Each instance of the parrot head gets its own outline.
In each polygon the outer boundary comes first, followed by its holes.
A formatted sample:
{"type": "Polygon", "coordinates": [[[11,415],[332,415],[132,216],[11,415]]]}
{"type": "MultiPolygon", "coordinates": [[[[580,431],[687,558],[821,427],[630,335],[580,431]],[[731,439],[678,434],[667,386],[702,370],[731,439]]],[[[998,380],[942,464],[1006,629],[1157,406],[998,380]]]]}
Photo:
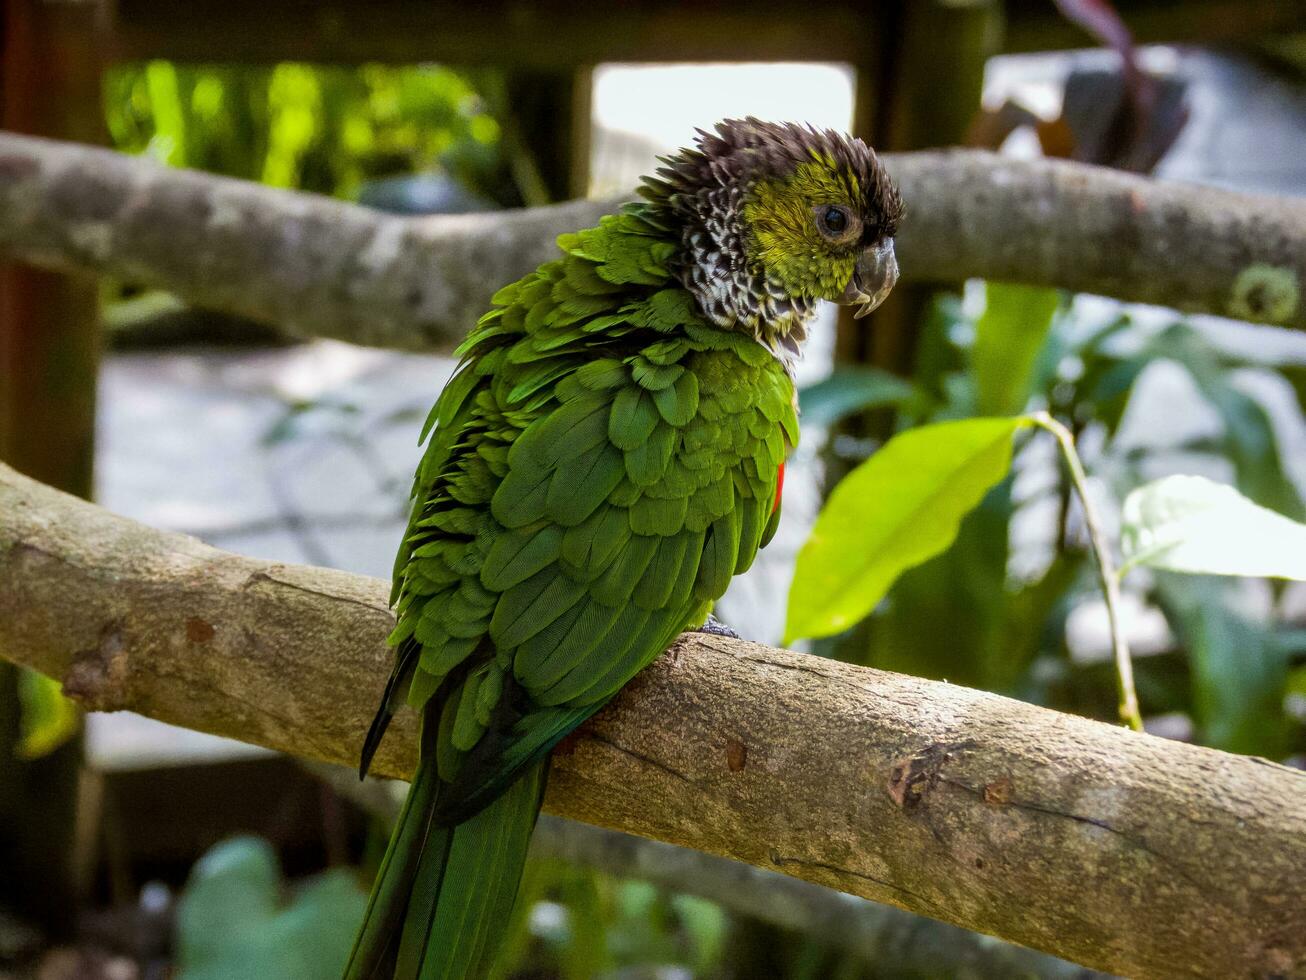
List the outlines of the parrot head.
{"type": "Polygon", "coordinates": [[[879,306],[898,278],[893,238],[903,209],[898,192],[873,150],[859,139],[794,124],[772,124],[750,118],[720,122],[713,133],[700,131],[695,145],[665,159],[656,176],[646,178],[640,190],[670,229],[679,235],[682,248],[674,263],[683,285],[694,295],[704,315],[721,327],[750,331],[769,346],[796,354],[818,301],[827,300],[858,307],[859,317],[879,306]]]}

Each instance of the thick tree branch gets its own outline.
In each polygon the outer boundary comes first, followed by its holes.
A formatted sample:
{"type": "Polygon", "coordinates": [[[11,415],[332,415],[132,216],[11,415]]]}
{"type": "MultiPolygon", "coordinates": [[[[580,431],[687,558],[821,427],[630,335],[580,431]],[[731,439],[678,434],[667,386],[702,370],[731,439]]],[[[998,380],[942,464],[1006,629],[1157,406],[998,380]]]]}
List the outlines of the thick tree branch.
{"type": "MultiPolygon", "coordinates": [[[[739,641],[696,635],[685,637],[585,728],[569,753],[556,758],[546,807],[556,814],[729,857],[1002,937],[1101,969],[1135,977],[1297,975],[1306,963],[1306,775],[1271,763],[1155,738],[960,687],[844,665],[739,641]]],[[[340,572],[245,559],[119,518],[0,467],[0,654],[64,680],[65,689],[92,709],[125,709],[323,761],[352,764],[389,666],[385,583],[340,572]]],[[[404,776],[413,766],[413,719],[402,716],[379,756],[380,771],[404,776]]]]}
{"type": "MultiPolygon", "coordinates": [[[[191,172],[80,145],[0,134],[0,248],[23,260],[61,269],[86,269],[170,290],[196,305],[276,323],[295,333],[407,349],[451,347],[467,332],[497,289],[555,254],[555,235],[592,224],[613,202],[581,202],[516,212],[411,219],[389,216],[334,200],[191,172]]],[[[1271,198],[1158,181],[1061,161],[1012,161],[985,153],[957,151],[886,156],[909,208],[899,240],[900,265],[907,279],[949,281],[973,276],[1039,284],[1288,326],[1306,327],[1306,199],[1271,198]]]]}
{"type": "MultiPolygon", "coordinates": [[[[1020,976],[1088,980],[1099,975],[1057,958],[776,872],[679,846],[544,814],[537,824],[529,852],[534,859],[559,859],[620,877],[637,878],[672,891],[705,898],[733,912],[784,929],[809,934],[821,942],[872,963],[891,964],[905,976],[1020,976]]],[[[389,824],[397,818],[403,799],[400,783],[370,778],[360,783],[355,769],[304,760],[301,764],[337,792],[389,824]]]]}

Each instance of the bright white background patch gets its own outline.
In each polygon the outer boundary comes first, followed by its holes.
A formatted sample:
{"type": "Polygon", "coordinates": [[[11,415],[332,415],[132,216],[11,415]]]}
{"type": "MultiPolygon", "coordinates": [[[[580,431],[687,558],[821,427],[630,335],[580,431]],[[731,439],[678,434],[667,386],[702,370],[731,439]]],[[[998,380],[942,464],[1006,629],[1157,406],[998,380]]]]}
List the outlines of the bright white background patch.
{"type": "Polygon", "coordinates": [[[723,118],[753,115],[772,121],[797,121],[844,131],[850,127],[853,105],[852,72],[847,66],[832,64],[790,63],[750,63],[723,65],[635,65],[613,64],[601,66],[594,72],[593,121],[599,129],[638,133],[665,151],[681,146],[696,126],[706,128],[723,118]]]}

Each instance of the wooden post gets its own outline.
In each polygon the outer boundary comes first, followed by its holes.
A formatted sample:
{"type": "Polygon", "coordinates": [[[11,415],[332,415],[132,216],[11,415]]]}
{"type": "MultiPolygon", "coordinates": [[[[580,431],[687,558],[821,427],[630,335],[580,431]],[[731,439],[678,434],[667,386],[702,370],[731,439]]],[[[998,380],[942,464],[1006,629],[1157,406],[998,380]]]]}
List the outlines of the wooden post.
{"type": "MultiPolygon", "coordinates": [[[[867,60],[857,64],[854,132],[882,151],[903,151],[958,145],[980,104],[985,62],[1000,50],[1002,37],[1002,6],[995,0],[901,0],[884,12],[883,29],[877,33],[878,47],[867,52],[867,60]]],[[[906,376],[912,371],[915,352],[915,330],[931,293],[928,289],[898,287],[870,318],[856,322],[846,312],[840,319],[836,356],[841,362],[870,363],[906,376]]]]}
{"type": "Polygon", "coordinates": [[[524,148],[531,153],[549,200],[559,201],[586,196],[588,191],[591,123],[592,71],[584,66],[573,70],[549,71],[512,71],[508,73],[506,89],[508,107],[517,125],[524,148]]]}
{"type": "MultiPolygon", "coordinates": [[[[91,496],[96,382],[99,356],[98,293],[94,278],[51,273],[11,263],[0,265],[0,458],[39,480],[84,497],[91,496]]],[[[17,756],[20,705],[17,669],[0,666],[0,869],[0,900],[39,922],[52,937],[68,935],[77,898],[73,860],[81,739],[76,738],[42,759],[28,760],[17,756]]],[[[95,0],[4,0],[0,120],[8,130],[87,142],[102,141],[103,111],[100,99],[100,49],[102,6],[95,0]]]]}
{"type": "MultiPolygon", "coordinates": [[[[36,479],[87,498],[91,495],[96,374],[99,360],[98,291],[93,277],[50,273],[7,262],[0,269],[0,458],[36,479]]],[[[100,65],[97,46],[99,6],[95,3],[45,0],[5,0],[3,74],[0,109],[4,129],[83,142],[103,142],[103,111],[100,101],[100,65]]]]}

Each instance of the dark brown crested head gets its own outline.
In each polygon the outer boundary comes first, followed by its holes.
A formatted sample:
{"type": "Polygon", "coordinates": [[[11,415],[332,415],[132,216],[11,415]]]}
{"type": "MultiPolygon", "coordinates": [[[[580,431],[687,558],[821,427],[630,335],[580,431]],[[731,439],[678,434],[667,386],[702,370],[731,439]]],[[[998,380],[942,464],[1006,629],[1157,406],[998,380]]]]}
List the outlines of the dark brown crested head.
{"type": "Polygon", "coordinates": [[[898,192],[873,150],[862,141],[836,132],[788,123],[768,123],[750,118],[720,122],[713,133],[700,131],[695,145],[663,160],[665,165],[642,183],[641,192],[664,222],[678,230],[684,250],[678,271],[685,286],[695,295],[705,315],[723,327],[749,330],[770,346],[796,351],[817,301],[824,299],[874,308],[898,277],[892,241],[903,211],[898,192]]]}

